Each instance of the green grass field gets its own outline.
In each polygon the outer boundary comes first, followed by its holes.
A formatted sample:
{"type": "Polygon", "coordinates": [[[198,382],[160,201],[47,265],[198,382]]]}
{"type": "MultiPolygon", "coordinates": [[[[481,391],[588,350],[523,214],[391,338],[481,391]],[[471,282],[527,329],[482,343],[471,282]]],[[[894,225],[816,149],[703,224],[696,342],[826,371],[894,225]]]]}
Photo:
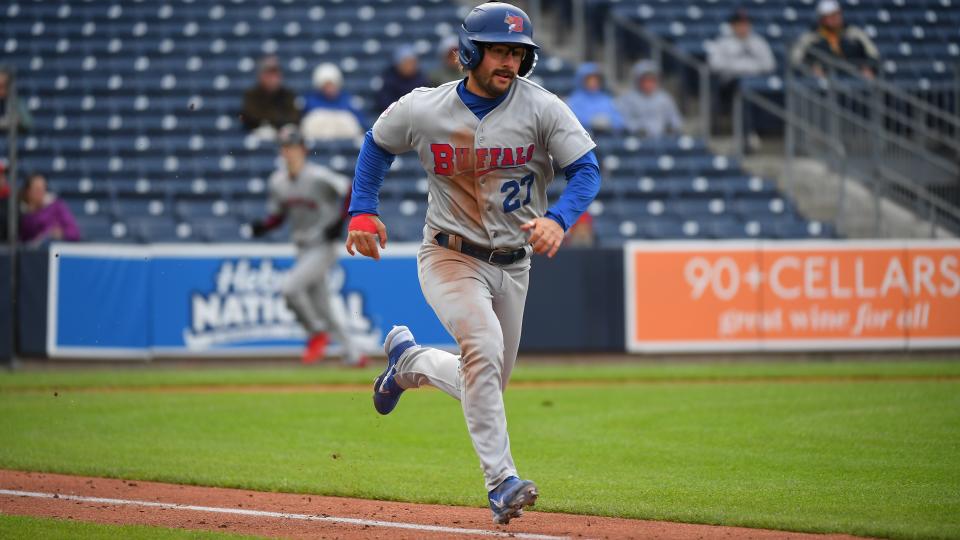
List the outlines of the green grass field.
{"type": "MultiPolygon", "coordinates": [[[[960,362],[914,362],[526,365],[517,370],[514,381],[593,381],[589,384],[513,388],[506,396],[514,455],[522,472],[541,486],[540,510],[820,532],[838,532],[898,538],[960,538],[960,362]]],[[[141,392],[142,386],[370,383],[374,372],[327,369],[274,368],[181,370],[160,369],[0,374],[0,467],[208,485],[481,506],[485,505],[481,476],[457,404],[437,391],[408,392],[395,413],[382,418],[372,410],[369,391],[221,393],[141,392]]]]}
{"type": "Polygon", "coordinates": [[[212,532],[139,526],[125,526],[105,525],[64,520],[18,516],[0,515],[0,538],[28,538],[32,540],[57,540],[67,538],[75,540],[115,540],[119,538],[126,540],[238,540],[252,537],[212,532]]]}

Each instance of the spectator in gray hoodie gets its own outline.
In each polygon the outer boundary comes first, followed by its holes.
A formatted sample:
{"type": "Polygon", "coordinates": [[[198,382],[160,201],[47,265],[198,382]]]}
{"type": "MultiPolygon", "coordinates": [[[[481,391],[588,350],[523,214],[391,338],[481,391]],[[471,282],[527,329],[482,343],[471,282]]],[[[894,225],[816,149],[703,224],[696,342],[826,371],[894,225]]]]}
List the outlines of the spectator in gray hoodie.
{"type": "Polygon", "coordinates": [[[632,89],[619,97],[616,102],[628,131],[635,134],[653,138],[669,133],[680,133],[683,121],[672,97],[660,88],[659,74],[656,64],[649,60],[641,60],[633,67],[632,72],[634,85],[632,89]]]}

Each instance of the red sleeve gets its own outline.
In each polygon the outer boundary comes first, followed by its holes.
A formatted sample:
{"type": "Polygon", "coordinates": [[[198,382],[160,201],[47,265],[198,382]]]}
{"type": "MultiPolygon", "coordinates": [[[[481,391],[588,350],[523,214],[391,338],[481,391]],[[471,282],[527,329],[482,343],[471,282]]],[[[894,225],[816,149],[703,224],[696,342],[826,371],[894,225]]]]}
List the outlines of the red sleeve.
{"type": "Polygon", "coordinates": [[[271,230],[283,224],[285,218],[283,214],[272,214],[267,217],[263,222],[263,224],[267,229],[271,230]]]}

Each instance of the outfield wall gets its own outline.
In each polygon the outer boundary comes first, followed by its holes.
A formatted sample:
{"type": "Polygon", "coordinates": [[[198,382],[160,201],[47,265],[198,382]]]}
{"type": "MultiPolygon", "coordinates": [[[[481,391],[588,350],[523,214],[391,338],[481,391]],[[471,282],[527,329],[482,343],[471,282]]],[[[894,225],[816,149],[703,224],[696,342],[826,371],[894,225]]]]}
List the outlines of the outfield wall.
{"type": "Polygon", "coordinates": [[[631,352],[848,350],[898,350],[960,347],[960,243],[953,241],[718,241],[712,242],[630,243],[625,246],[626,348],[631,352]]]}
{"type": "Polygon", "coordinates": [[[9,285],[10,281],[11,259],[9,249],[4,246],[0,246],[0,364],[4,364],[8,363],[12,356],[13,346],[11,337],[13,331],[12,327],[13,321],[12,315],[13,307],[13,302],[9,285]]]}
{"type": "MultiPolygon", "coordinates": [[[[960,348],[960,242],[839,241],[771,242],[635,242],[621,249],[563,250],[554,259],[536,258],[533,267],[520,349],[525,352],[690,352],[960,348]]],[[[26,355],[60,358],[145,359],[160,357],[282,357],[299,355],[305,336],[280,295],[280,285],[293,262],[293,247],[273,244],[173,244],[141,245],[55,244],[46,252],[30,252],[21,258],[19,349],[26,355]]],[[[393,244],[380,262],[344,255],[329,280],[348,316],[351,333],[372,353],[378,353],[382,337],[393,324],[409,324],[421,343],[453,349],[455,345],[422,297],[416,271],[416,244],[393,244]]]]}
{"type": "MultiPolygon", "coordinates": [[[[251,356],[266,357],[299,355],[305,335],[281,296],[281,283],[293,263],[293,247],[273,244],[170,244],[134,245],[56,244],[49,249],[46,321],[46,354],[55,358],[92,358],[147,359],[155,357],[251,356]]],[[[376,351],[384,335],[394,323],[406,321],[416,328],[422,343],[451,348],[454,344],[421,296],[416,275],[415,245],[394,245],[380,261],[347,257],[330,273],[330,287],[339,292],[339,309],[346,311],[349,330],[365,349],[376,351]]]]}

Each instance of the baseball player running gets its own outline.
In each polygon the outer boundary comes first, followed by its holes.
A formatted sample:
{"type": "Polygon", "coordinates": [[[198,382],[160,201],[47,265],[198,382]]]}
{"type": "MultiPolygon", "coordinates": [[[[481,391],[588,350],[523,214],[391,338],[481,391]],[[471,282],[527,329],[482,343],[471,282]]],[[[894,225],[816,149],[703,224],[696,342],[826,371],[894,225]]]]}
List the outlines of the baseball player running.
{"type": "Polygon", "coordinates": [[[478,6],[467,15],[460,30],[459,59],[468,76],[433,89],[419,88],[404,96],[382,113],[362,145],[353,185],[346,251],[379,259],[379,250],[387,245],[387,226],[377,216],[379,188],[395,155],[415,149],[430,180],[424,240],[418,254],[419,279],[424,296],[460,347],[460,355],[417,345],[410,329],[396,325],[384,340],[389,365],[374,383],[374,405],[380,414],[390,414],[405,390],[430,384],[460,401],[472,443],[481,463],[494,522],[502,525],[521,515],[523,508],[534,504],[539,492],[532,481],[520,479],[511,454],[502,392],[506,386],[517,357],[532,252],[554,256],[567,230],[587,208],[599,189],[600,174],[590,137],[560,98],[526,79],[535,65],[536,49],[531,22],[523,11],[509,4],[491,2],[478,6]],[[558,201],[547,209],[546,186],[554,179],[551,159],[563,169],[569,182],[558,201]]]}
{"type": "Polygon", "coordinates": [[[312,363],[324,358],[330,334],[340,343],[344,351],[343,358],[348,365],[361,366],[367,361],[347,331],[345,308],[328,285],[327,272],[336,262],[335,240],[339,237],[344,219],[343,209],[350,179],[307,160],[307,150],[298,128],[293,124],[282,127],[278,135],[283,164],[269,179],[268,217],[251,225],[253,236],[260,238],[289,218],[292,238],[297,248],[297,260],[284,282],[282,292],[290,309],[294,312],[309,337],[302,359],[304,363],[312,363]]]}

